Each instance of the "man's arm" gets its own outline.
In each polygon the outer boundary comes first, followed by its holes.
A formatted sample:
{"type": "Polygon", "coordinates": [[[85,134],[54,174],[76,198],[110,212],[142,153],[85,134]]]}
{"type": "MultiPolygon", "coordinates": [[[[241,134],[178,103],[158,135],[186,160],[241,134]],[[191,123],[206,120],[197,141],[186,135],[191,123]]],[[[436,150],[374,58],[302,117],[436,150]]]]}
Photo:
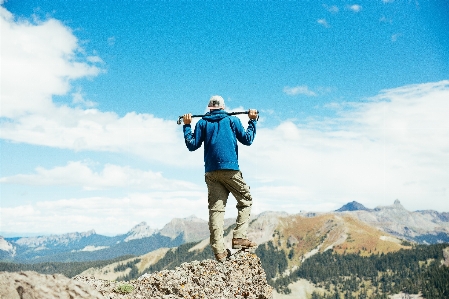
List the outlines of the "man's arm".
{"type": "Polygon", "coordinates": [[[256,132],[257,114],[256,110],[249,110],[249,114],[248,115],[250,119],[248,123],[248,128],[245,130],[243,126],[238,118],[236,118],[235,129],[236,137],[238,141],[245,145],[251,145],[254,140],[256,132]]]}
{"type": "Polygon", "coordinates": [[[199,125],[200,122],[197,123],[194,133],[192,133],[191,126],[191,114],[187,114],[183,116],[183,121],[184,123],[183,128],[185,143],[189,151],[194,151],[200,147],[203,141],[202,131],[199,125]]]}

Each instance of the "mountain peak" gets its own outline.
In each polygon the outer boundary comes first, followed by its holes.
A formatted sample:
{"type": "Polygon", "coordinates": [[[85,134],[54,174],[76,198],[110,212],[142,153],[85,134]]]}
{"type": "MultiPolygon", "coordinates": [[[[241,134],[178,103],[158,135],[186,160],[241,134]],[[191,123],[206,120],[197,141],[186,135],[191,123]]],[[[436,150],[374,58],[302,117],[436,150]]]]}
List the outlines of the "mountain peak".
{"type": "Polygon", "coordinates": [[[149,237],[155,233],[155,229],[154,231],[146,222],[140,222],[140,223],[134,226],[127,234],[128,235],[125,239],[124,241],[126,242],[131,240],[145,238],[145,237],[149,237]]]}
{"type": "Polygon", "coordinates": [[[202,219],[197,217],[196,215],[191,215],[188,217],[182,219],[186,221],[198,222],[202,222],[206,221],[202,219]]]}
{"type": "Polygon", "coordinates": [[[369,209],[367,208],[363,205],[355,201],[353,201],[351,202],[346,204],[336,211],[337,212],[351,211],[364,210],[368,211],[369,209]]]}
{"type": "Polygon", "coordinates": [[[379,206],[375,208],[376,211],[385,210],[406,211],[406,210],[402,205],[398,199],[396,199],[393,204],[394,205],[383,206],[379,206]]]}

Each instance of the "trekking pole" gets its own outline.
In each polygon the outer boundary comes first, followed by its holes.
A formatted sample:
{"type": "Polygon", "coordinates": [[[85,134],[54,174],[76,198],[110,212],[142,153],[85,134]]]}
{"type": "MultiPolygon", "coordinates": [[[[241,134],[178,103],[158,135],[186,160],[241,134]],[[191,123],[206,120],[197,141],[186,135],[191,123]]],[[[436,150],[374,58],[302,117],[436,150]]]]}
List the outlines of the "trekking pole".
{"type": "MultiPolygon", "coordinates": [[[[245,114],[249,114],[249,109],[248,111],[234,112],[227,112],[227,115],[234,115],[245,114]]],[[[184,116],[179,116],[177,122],[178,125],[180,125],[182,121],[183,117],[184,116]]],[[[192,115],[192,118],[198,117],[202,117],[206,115],[192,115]]],[[[259,112],[260,111],[256,110],[257,118],[256,120],[260,119],[259,118],[259,112]]]]}

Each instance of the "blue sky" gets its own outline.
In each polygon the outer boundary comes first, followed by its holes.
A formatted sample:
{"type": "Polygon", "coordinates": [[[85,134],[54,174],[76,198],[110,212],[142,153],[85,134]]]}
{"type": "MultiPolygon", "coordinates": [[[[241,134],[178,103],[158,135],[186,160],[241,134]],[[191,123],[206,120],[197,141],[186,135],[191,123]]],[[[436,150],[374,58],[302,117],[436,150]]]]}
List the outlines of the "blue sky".
{"type": "MultiPolygon", "coordinates": [[[[397,197],[408,210],[431,209],[448,212],[449,126],[449,5],[447,1],[239,1],[117,1],[45,1],[11,0],[1,2],[1,87],[0,126],[1,166],[0,170],[1,206],[0,233],[4,235],[31,233],[58,233],[96,229],[97,233],[112,234],[125,232],[133,225],[143,221],[159,229],[172,218],[193,215],[207,219],[207,199],[201,150],[190,154],[183,143],[181,126],[176,125],[177,117],[185,113],[203,114],[210,95],[223,95],[229,111],[255,108],[261,112],[256,141],[251,147],[240,147],[240,166],[255,198],[254,214],[273,209],[295,213],[302,211],[331,211],[354,199],[370,208],[391,204],[397,197]]],[[[235,216],[235,206],[230,199],[226,215],[235,216]]]]}

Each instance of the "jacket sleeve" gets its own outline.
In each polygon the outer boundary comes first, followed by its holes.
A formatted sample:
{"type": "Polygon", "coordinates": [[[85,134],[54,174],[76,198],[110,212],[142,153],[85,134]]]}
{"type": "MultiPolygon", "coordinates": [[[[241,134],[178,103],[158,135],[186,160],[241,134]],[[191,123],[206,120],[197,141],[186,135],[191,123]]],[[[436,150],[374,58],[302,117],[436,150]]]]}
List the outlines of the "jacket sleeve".
{"type": "Polygon", "coordinates": [[[243,144],[248,146],[251,145],[254,140],[256,133],[256,125],[257,121],[255,120],[249,120],[248,123],[248,128],[245,130],[239,118],[235,117],[233,122],[234,126],[234,130],[236,135],[237,140],[243,144]]]}
{"type": "Polygon", "coordinates": [[[200,121],[196,123],[195,130],[192,134],[191,126],[190,124],[188,125],[184,125],[183,128],[185,143],[189,151],[194,151],[201,147],[202,143],[204,139],[204,135],[202,131],[203,131],[200,124],[201,121],[200,121]]]}

